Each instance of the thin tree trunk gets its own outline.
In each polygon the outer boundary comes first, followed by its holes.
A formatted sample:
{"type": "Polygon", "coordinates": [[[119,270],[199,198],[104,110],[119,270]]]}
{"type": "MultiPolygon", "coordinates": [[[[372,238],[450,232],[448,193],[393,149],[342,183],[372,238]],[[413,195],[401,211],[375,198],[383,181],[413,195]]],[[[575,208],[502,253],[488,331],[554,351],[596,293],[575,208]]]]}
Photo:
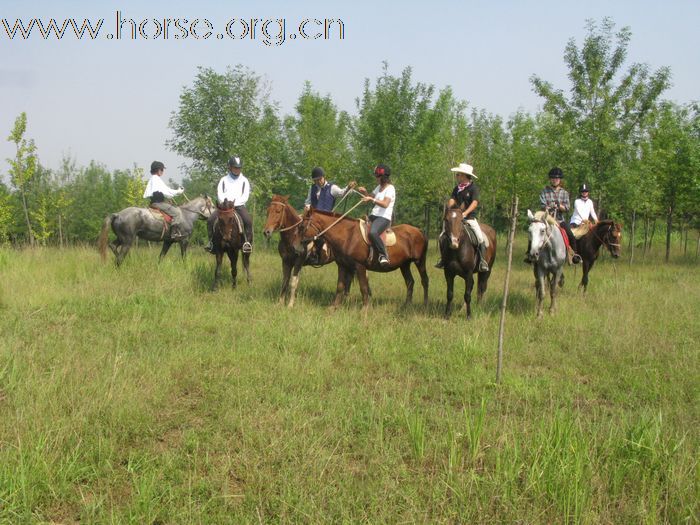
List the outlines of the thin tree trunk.
{"type": "Polygon", "coordinates": [[[647,250],[648,250],[649,234],[649,217],[645,215],[644,220],[644,232],[643,255],[643,259],[646,258],[647,250]]]}
{"type": "Polygon", "coordinates": [[[501,309],[498,344],[497,360],[496,383],[500,383],[502,364],[503,346],[505,326],[505,321],[510,278],[512,262],[512,256],[514,236],[517,220],[518,200],[518,196],[514,194],[511,210],[511,225],[508,237],[507,250],[507,263],[504,287],[504,291],[501,309]]]}
{"type": "Polygon", "coordinates": [[[695,253],[696,260],[700,254],[700,229],[698,232],[698,238],[696,248],[696,255],[695,253]]]}
{"type": "Polygon", "coordinates": [[[649,252],[651,252],[651,248],[653,243],[653,239],[655,235],[656,227],[656,218],[654,218],[652,222],[651,231],[649,241],[649,252]]]}
{"type": "Polygon", "coordinates": [[[22,200],[23,210],[25,217],[26,224],[28,229],[28,233],[30,244],[30,246],[34,246],[35,242],[28,213],[28,207],[25,194],[24,189],[20,187],[20,191],[22,200]]]}
{"type": "Polygon", "coordinates": [[[60,213],[58,215],[58,220],[59,240],[59,245],[61,249],[64,247],[63,239],[62,224],[62,217],[60,213]]]}
{"type": "Polygon", "coordinates": [[[636,210],[633,210],[632,217],[631,225],[630,240],[629,248],[630,254],[629,262],[630,266],[633,263],[635,243],[635,238],[634,240],[635,235],[636,215],[636,210]]]}
{"type": "Polygon", "coordinates": [[[688,224],[686,224],[685,231],[684,245],[683,250],[684,256],[687,256],[688,242],[688,235],[689,229],[690,229],[688,224]]]}
{"type": "Polygon", "coordinates": [[[665,262],[668,263],[670,258],[671,241],[671,237],[673,216],[673,208],[669,206],[667,217],[666,240],[666,245],[665,262]]]}

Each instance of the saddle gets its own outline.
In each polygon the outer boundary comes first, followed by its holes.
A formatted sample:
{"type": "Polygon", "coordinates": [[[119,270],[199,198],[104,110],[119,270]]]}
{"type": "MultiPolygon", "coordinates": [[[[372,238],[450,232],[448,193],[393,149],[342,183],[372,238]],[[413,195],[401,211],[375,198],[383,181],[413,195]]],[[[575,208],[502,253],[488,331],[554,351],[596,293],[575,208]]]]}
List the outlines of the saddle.
{"type": "MultiPolygon", "coordinates": [[[[387,248],[396,244],[396,238],[395,234],[391,228],[389,228],[380,234],[380,237],[387,248]]],[[[371,246],[369,239],[369,235],[370,223],[362,219],[359,219],[359,226],[361,234],[363,239],[366,244],[371,246]]]]}
{"type": "Polygon", "coordinates": [[[566,247],[568,252],[568,249],[572,247],[570,247],[569,239],[565,229],[561,227],[554,217],[545,211],[541,210],[534,213],[535,220],[541,221],[545,221],[549,224],[558,228],[561,234],[566,247]]]}
{"type": "Polygon", "coordinates": [[[591,225],[589,221],[583,221],[578,227],[572,228],[572,232],[577,240],[581,238],[587,234],[591,229],[591,225]]]}
{"type": "MultiPolygon", "coordinates": [[[[463,222],[463,228],[472,246],[476,248],[479,244],[477,235],[473,228],[467,222],[463,222]]],[[[487,236],[484,233],[484,244],[487,249],[490,245],[490,242],[487,236]]]]}
{"type": "Polygon", "coordinates": [[[150,211],[154,218],[161,220],[161,219],[165,221],[165,223],[170,224],[173,220],[172,216],[157,208],[151,206],[147,209],[150,211]]]}

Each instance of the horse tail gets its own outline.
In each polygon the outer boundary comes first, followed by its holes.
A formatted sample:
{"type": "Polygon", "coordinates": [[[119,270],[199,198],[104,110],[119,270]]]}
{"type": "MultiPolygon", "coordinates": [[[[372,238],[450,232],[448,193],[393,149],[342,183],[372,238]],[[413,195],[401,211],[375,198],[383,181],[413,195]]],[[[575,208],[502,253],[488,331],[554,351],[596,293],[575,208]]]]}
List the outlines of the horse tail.
{"type": "Polygon", "coordinates": [[[98,247],[101,258],[104,263],[106,260],[107,240],[108,242],[109,231],[113,219],[116,214],[110,214],[104,219],[102,227],[98,241],[98,247]]]}

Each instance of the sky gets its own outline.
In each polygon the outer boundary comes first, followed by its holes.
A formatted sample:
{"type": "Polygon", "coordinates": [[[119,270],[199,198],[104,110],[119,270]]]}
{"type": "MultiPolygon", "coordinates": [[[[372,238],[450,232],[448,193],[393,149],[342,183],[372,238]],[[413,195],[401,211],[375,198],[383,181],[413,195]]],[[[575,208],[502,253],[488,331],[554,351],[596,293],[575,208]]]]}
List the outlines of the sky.
{"type": "MultiPolygon", "coordinates": [[[[168,123],[184,87],[191,86],[200,66],[224,72],[228,66],[242,64],[269,82],[272,100],[278,103],[281,115],[291,115],[306,80],[322,95],[329,94],[339,109],[356,114],[355,100],[362,94],[365,78],[372,82],[381,74],[384,60],[394,76],[410,65],[414,81],[434,85],[438,90],[450,86],[456,97],[474,108],[506,117],[519,110],[535,113],[542,104],[531,88],[530,78],[535,75],[566,91],[570,87],[562,53],[571,37],[580,45],[586,33],[586,19],[612,18],[618,29],[628,25],[632,32],[626,67],[640,61],[653,71],[665,65],[671,68],[673,86],[663,96],[680,104],[700,99],[700,1],[694,0],[538,1],[495,0],[487,1],[307,1],[150,1],[33,1],[3,0],[0,8],[0,131],[6,139],[18,114],[26,111],[28,120],[27,137],[35,140],[41,164],[58,170],[64,157],[71,157],[81,167],[93,160],[112,170],[142,167],[147,174],[152,159],[166,163],[166,177],[179,182],[188,161],[168,149],[165,142],[173,136],[168,123]],[[27,27],[33,18],[58,21],[90,19],[95,27],[100,19],[104,21],[96,38],[76,38],[69,26],[63,38],[43,39],[35,26],[30,37],[9,39],[6,28],[12,29],[19,18],[27,27]],[[338,23],[332,25],[328,39],[300,38],[299,24],[310,38],[320,33],[314,20],[342,20],[345,38],[339,39],[338,23]],[[153,20],[171,19],[169,30],[157,36],[158,25],[153,20]],[[131,38],[131,19],[146,37],[131,38]],[[278,38],[281,18],[284,22],[287,38],[278,38]],[[122,21],[120,39],[116,36],[117,16],[122,21]],[[253,39],[252,19],[258,19],[253,39]],[[265,22],[269,38],[260,30],[265,22]]],[[[14,156],[14,144],[0,139],[0,175],[7,181],[7,158],[14,156]]]]}

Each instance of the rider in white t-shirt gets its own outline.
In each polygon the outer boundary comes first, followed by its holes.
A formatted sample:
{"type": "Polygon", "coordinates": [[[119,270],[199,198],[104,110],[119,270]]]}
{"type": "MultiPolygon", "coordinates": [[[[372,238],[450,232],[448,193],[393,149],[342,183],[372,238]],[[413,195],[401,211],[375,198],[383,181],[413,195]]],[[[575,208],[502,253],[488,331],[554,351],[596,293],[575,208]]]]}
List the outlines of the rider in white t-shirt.
{"type": "Polygon", "coordinates": [[[358,190],[363,196],[363,202],[373,202],[374,206],[369,217],[371,223],[370,227],[369,238],[378,255],[378,263],[383,266],[388,266],[390,263],[385,246],[380,236],[391,224],[396,196],[396,191],[394,186],[390,180],[391,171],[389,166],[383,164],[379,164],[375,167],[374,174],[377,179],[378,185],[370,194],[364,187],[359,187],[358,190]]]}

